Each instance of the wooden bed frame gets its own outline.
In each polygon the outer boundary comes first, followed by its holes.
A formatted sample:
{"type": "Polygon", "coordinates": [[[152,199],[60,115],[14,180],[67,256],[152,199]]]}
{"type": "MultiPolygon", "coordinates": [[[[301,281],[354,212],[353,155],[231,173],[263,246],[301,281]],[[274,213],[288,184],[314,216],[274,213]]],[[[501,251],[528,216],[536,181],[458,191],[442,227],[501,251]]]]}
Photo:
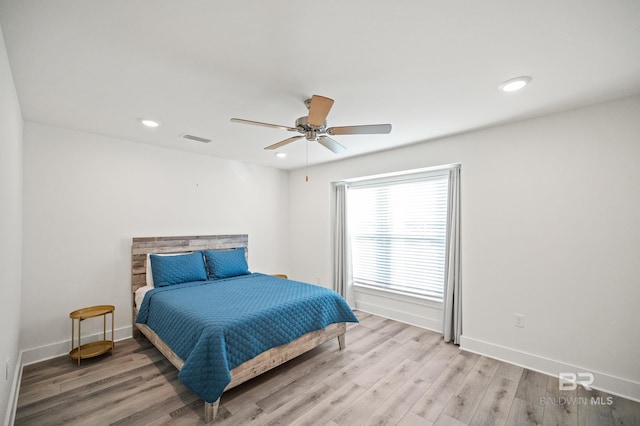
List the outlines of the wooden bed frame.
{"type": "MultiPolygon", "coordinates": [[[[131,279],[133,296],[137,289],[146,285],[146,264],[149,253],[172,253],[189,252],[199,250],[220,250],[244,247],[248,257],[248,235],[244,234],[236,235],[200,236],[158,237],[133,238],[132,245],[132,256],[131,279]]],[[[329,324],[325,329],[308,333],[287,344],[270,349],[231,370],[231,381],[224,390],[228,390],[284,363],[336,337],[341,350],[345,348],[345,341],[346,323],[329,324]]],[[[133,297],[133,311],[134,337],[140,337],[140,331],[179,371],[184,363],[153,330],[144,324],[136,324],[137,308],[133,297]]],[[[209,423],[215,418],[219,405],[220,399],[212,403],[205,402],[204,420],[209,423]]]]}

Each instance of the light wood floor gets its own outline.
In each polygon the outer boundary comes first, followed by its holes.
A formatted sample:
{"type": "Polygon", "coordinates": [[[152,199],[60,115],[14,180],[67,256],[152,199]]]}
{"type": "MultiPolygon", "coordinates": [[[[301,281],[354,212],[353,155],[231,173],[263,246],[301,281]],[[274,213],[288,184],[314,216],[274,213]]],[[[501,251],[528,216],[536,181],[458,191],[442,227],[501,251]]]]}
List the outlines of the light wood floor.
{"type": "MultiPolygon", "coordinates": [[[[443,343],[441,336],[433,332],[357,311],[361,324],[348,327],[347,349],[339,352],[337,342],[329,342],[314,350],[223,395],[217,422],[222,425],[448,425],[640,425],[640,404],[596,391],[558,391],[558,379],[461,350],[456,346],[443,343]]],[[[67,356],[24,367],[15,425],[190,425],[203,424],[203,403],[179,382],[176,369],[145,340],[129,339],[116,344],[116,354],[83,361],[80,368],[67,356]]]]}

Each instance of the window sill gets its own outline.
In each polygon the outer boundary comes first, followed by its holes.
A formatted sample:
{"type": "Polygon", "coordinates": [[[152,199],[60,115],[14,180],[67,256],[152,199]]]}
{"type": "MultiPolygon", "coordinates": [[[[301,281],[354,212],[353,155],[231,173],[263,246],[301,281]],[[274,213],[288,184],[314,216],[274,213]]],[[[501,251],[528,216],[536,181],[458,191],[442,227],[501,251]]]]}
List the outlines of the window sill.
{"type": "Polygon", "coordinates": [[[380,295],[401,301],[415,303],[428,306],[431,306],[435,308],[442,308],[443,304],[442,300],[437,299],[433,297],[394,290],[354,283],[354,291],[364,293],[381,296],[380,295]]]}

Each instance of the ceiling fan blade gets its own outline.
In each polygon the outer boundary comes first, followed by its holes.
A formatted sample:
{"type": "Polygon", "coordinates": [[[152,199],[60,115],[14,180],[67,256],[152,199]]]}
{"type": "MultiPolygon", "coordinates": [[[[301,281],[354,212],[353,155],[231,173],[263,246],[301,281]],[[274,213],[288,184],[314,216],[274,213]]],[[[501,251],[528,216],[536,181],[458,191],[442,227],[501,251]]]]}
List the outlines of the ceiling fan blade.
{"type": "Polygon", "coordinates": [[[268,146],[263,149],[267,150],[271,150],[279,148],[295,141],[299,139],[305,137],[301,135],[299,136],[295,136],[276,143],[272,145],[268,146]]]}
{"type": "Polygon", "coordinates": [[[236,118],[231,118],[231,121],[237,123],[254,125],[281,129],[291,131],[298,131],[297,128],[294,128],[286,126],[272,124],[254,121],[236,118]]]}
{"type": "Polygon", "coordinates": [[[320,127],[324,125],[327,116],[334,102],[332,99],[317,95],[312,95],[311,102],[309,108],[308,120],[307,120],[310,125],[316,127],[320,127]]]}
{"type": "Polygon", "coordinates": [[[391,132],[392,126],[391,124],[376,124],[374,125],[343,126],[341,127],[332,127],[327,129],[327,133],[331,135],[338,135],[361,134],[387,134],[391,132]]]}
{"type": "Polygon", "coordinates": [[[334,140],[333,139],[326,136],[319,136],[318,139],[318,143],[319,143],[328,149],[335,153],[339,153],[344,151],[347,148],[345,147],[334,140]]]}

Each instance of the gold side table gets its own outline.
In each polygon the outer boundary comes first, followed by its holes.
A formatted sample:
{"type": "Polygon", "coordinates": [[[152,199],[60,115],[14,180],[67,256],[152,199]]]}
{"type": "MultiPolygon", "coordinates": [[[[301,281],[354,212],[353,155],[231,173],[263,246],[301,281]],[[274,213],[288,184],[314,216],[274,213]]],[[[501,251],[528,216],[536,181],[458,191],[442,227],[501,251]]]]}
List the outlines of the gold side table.
{"type": "Polygon", "coordinates": [[[71,349],[69,356],[73,359],[77,359],[78,367],[80,364],[80,360],[100,355],[110,351],[114,354],[115,345],[114,338],[114,315],[115,307],[112,305],[97,305],[99,306],[88,307],[73,311],[69,315],[72,322],[72,330],[71,349]],[[81,324],[83,320],[90,318],[98,317],[103,316],[103,340],[93,342],[85,344],[81,344],[81,324]],[[111,340],[107,340],[106,335],[106,318],[107,314],[111,314],[111,340]],[[77,346],[74,347],[75,333],[75,322],[77,319],[78,325],[77,346]]]}

